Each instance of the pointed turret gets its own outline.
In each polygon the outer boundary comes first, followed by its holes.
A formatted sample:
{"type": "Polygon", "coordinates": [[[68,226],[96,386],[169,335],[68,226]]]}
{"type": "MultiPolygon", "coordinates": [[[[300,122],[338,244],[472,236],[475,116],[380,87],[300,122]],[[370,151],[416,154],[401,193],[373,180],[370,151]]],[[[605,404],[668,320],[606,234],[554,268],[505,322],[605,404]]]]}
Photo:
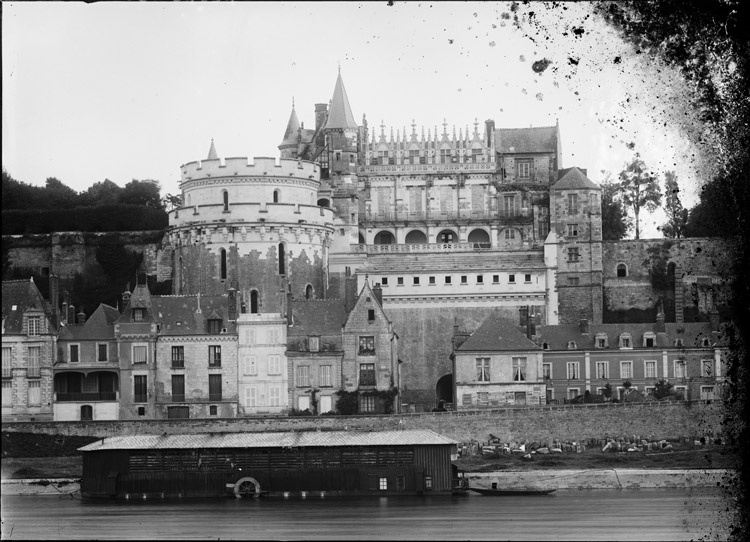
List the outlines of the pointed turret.
{"type": "Polygon", "coordinates": [[[210,148],[208,153],[207,160],[216,160],[218,159],[218,155],[216,150],[215,147],[213,137],[211,140],[210,148]]]}
{"type": "Polygon", "coordinates": [[[354,119],[340,72],[339,72],[329,110],[328,118],[325,129],[344,129],[351,128],[355,129],[358,127],[354,119]]]}
{"type": "Polygon", "coordinates": [[[279,148],[291,145],[297,145],[300,125],[294,105],[293,105],[286,129],[281,143],[279,148]]]}

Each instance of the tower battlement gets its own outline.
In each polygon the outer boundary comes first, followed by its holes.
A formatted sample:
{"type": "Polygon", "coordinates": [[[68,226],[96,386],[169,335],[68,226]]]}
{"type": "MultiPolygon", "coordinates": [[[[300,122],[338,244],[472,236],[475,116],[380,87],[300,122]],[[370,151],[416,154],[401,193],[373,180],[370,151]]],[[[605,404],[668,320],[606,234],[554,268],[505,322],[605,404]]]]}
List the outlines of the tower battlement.
{"type": "Polygon", "coordinates": [[[271,177],[292,177],[308,179],[319,181],[320,177],[320,165],[310,161],[289,159],[279,159],[264,157],[255,157],[251,160],[247,157],[231,157],[223,159],[214,159],[190,162],[182,165],[180,169],[182,182],[208,178],[222,178],[238,176],[271,177]]]}

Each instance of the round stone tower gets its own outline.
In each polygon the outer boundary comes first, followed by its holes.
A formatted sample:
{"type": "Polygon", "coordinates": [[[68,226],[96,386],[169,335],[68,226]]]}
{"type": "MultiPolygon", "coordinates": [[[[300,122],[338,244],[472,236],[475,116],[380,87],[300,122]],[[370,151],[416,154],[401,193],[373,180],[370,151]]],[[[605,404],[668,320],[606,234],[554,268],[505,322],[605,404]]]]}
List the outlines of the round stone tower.
{"type": "Polygon", "coordinates": [[[312,162],[286,159],[254,158],[252,162],[244,157],[219,160],[212,141],[208,159],[181,165],[181,180],[182,206],[170,212],[168,238],[174,250],[173,289],[174,294],[193,294],[220,295],[232,288],[240,293],[242,313],[284,313],[288,293],[297,298],[324,298],[327,286],[327,252],[333,232],[333,210],[317,206],[317,195],[320,183],[320,167],[312,162]]]}

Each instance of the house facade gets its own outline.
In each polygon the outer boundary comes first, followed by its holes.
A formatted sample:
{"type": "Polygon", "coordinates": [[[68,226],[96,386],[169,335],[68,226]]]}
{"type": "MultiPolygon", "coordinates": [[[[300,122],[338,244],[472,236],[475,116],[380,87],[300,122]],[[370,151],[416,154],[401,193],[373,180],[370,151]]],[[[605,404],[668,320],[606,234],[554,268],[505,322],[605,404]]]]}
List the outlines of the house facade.
{"type": "Polygon", "coordinates": [[[453,356],[455,383],[453,407],[457,410],[511,406],[540,405],[546,403],[545,383],[542,377],[542,350],[515,327],[497,312],[485,320],[477,330],[469,335],[456,333],[455,348],[453,356]]]}
{"type": "MultiPolygon", "coordinates": [[[[76,321],[70,321],[66,316],[62,317],[57,344],[57,353],[54,368],[54,421],[118,420],[120,412],[120,362],[118,354],[118,345],[114,331],[115,321],[119,320],[120,314],[116,308],[101,303],[88,320],[85,314],[79,313],[76,321]]],[[[63,316],[67,313],[68,302],[63,304],[63,316]]]]}
{"type": "Polygon", "coordinates": [[[46,303],[33,280],[2,281],[2,421],[53,421],[53,366],[56,358],[57,331],[51,308],[46,303]]]}

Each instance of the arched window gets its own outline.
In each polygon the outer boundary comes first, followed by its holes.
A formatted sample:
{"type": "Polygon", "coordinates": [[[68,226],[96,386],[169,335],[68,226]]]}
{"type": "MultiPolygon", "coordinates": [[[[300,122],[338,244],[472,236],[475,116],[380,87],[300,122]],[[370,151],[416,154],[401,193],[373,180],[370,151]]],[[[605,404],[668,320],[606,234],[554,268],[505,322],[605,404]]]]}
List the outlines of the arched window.
{"type": "Polygon", "coordinates": [[[328,199],[323,198],[318,200],[317,205],[321,207],[326,207],[326,208],[330,207],[330,203],[328,199]]]}
{"type": "Polygon", "coordinates": [[[364,236],[363,237],[362,233],[359,233],[358,236],[358,240],[359,244],[366,244],[364,236]]]}
{"type": "Polygon", "coordinates": [[[223,197],[223,201],[224,211],[228,211],[229,209],[229,198],[228,193],[225,189],[223,192],[222,190],[223,197]]]}
{"type": "Polygon", "coordinates": [[[472,243],[481,247],[489,247],[490,243],[490,239],[488,233],[482,229],[478,228],[473,230],[469,233],[468,242],[472,243]]]}
{"type": "Polygon", "coordinates": [[[278,271],[280,275],[286,275],[286,259],[285,248],[283,243],[279,243],[278,248],[278,271]]]}
{"type": "Polygon", "coordinates": [[[250,297],[250,311],[253,315],[259,313],[259,292],[256,290],[252,290],[250,297]]]}
{"type": "Polygon", "coordinates": [[[395,239],[392,233],[388,231],[380,231],[375,237],[373,242],[377,245],[389,245],[395,243],[395,239]]]}
{"type": "Polygon", "coordinates": [[[438,234],[437,241],[439,243],[454,243],[457,241],[457,237],[455,233],[451,230],[443,230],[438,234]]]}
{"type": "Polygon", "coordinates": [[[412,230],[406,235],[405,242],[407,244],[426,244],[427,240],[426,235],[420,230],[412,230]]]}
{"type": "Polygon", "coordinates": [[[222,248],[220,251],[220,279],[224,281],[227,277],[227,257],[226,250],[222,248]]]}
{"type": "Polygon", "coordinates": [[[81,421],[93,421],[93,409],[91,405],[82,405],[80,408],[80,417],[81,421]]]}
{"type": "Polygon", "coordinates": [[[274,190],[273,195],[273,201],[274,203],[278,203],[280,198],[280,194],[279,190],[274,190]]]}
{"type": "Polygon", "coordinates": [[[313,297],[313,289],[312,285],[308,284],[305,289],[305,299],[309,300],[314,298],[313,297]]]}
{"type": "Polygon", "coordinates": [[[623,263],[619,263],[621,264],[618,264],[616,270],[618,279],[619,278],[623,278],[627,277],[627,266],[623,263]]]}

